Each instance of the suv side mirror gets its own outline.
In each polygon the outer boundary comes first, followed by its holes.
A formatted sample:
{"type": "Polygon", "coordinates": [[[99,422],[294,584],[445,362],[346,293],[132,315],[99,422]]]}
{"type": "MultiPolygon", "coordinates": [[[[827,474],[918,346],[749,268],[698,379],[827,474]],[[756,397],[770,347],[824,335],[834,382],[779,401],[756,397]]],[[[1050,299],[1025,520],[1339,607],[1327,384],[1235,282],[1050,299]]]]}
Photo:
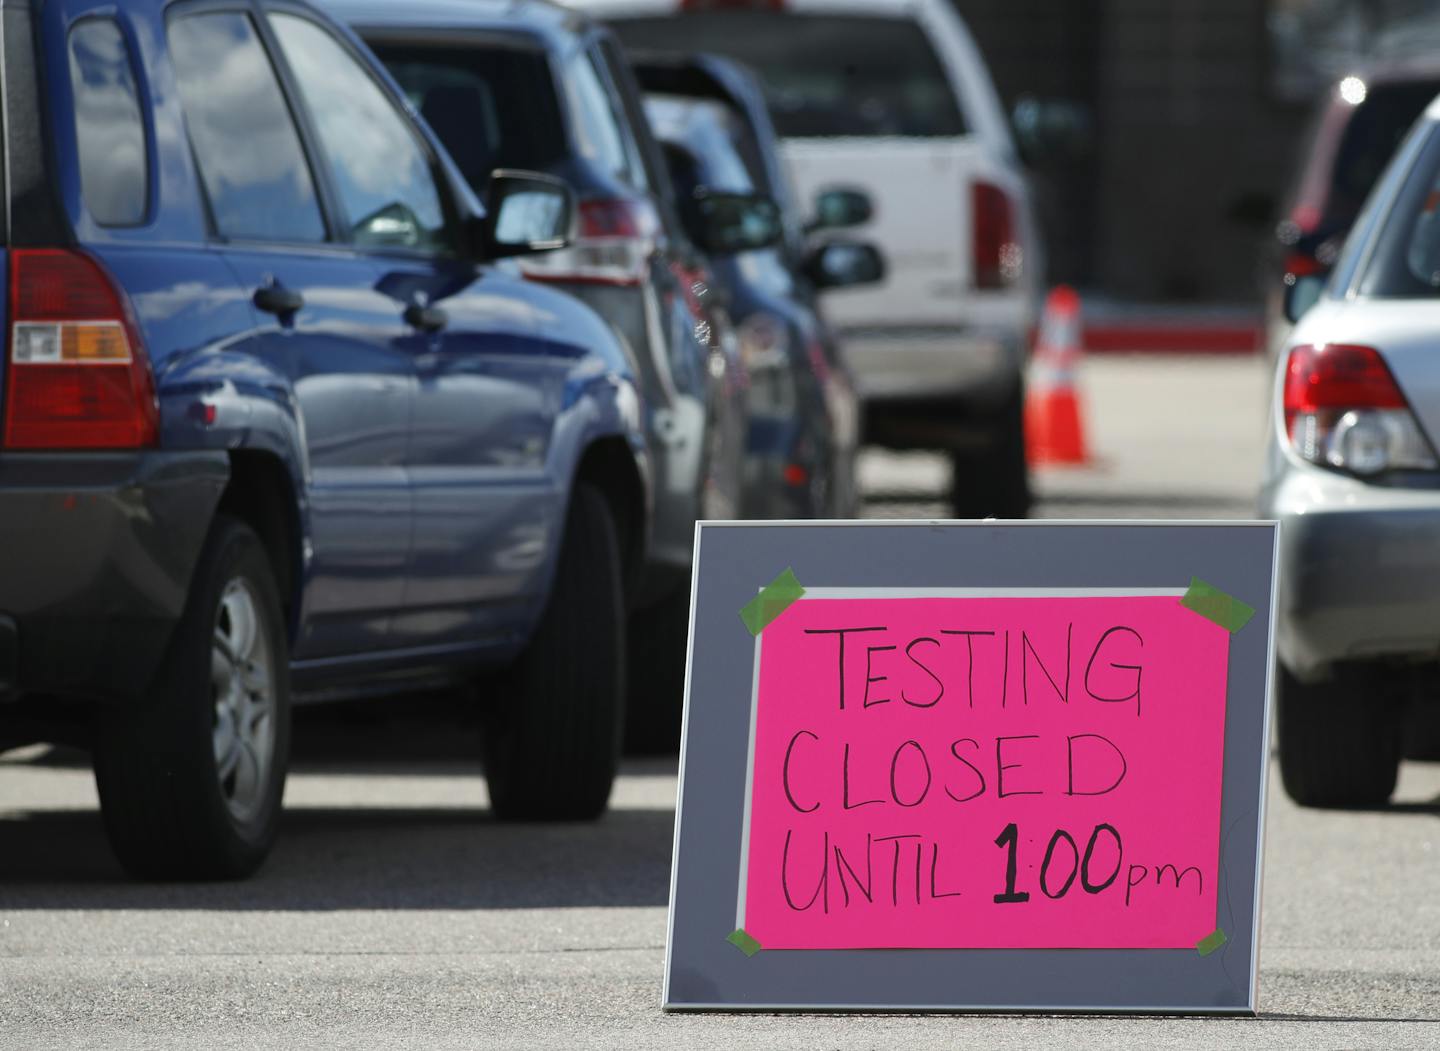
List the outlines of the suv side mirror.
{"type": "Polygon", "coordinates": [[[1303,276],[1296,276],[1284,286],[1283,312],[1287,320],[1294,325],[1319,299],[1326,284],[1326,277],[1317,273],[1303,276]]]}
{"type": "Polygon", "coordinates": [[[779,206],[773,199],[763,195],[714,192],[702,189],[696,194],[693,204],[696,223],[694,233],[697,245],[708,254],[725,255],[768,248],[780,243],[784,233],[783,219],[779,206]]]}
{"type": "Polygon", "coordinates": [[[803,268],[806,275],[818,290],[833,289],[876,283],[884,279],[886,271],[884,257],[876,246],[867,242],[833,241],[821,246],[811,253],[803,268]]]}
{"type": "Polygon", "coordinates": [[[815,215],[805,226],[805,233],[823,229],[840,229],[858,226],[868,222],[874,213],[872,198],[863,191],[845,188],[831,188],[818,194],[815,200],[815,215]]]}
{"type": "Polygon", "coordinates": [[[500,169],[492,174],[485,198],[486,215],[480,223],[479,238],[480,255],[488,260],[532,254],[564,248],[569,242],[575,208],[573,191],[564,181],[541,173],[500,169]]]}

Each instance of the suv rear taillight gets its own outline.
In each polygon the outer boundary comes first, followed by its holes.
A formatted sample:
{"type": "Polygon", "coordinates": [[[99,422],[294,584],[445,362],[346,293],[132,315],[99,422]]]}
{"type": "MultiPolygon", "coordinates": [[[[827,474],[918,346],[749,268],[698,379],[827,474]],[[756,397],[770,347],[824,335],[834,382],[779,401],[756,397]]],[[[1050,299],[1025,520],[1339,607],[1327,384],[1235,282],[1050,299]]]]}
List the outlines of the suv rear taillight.
{"type": "Polygon", "coordinates": [[[975,288],[980,289],[1000,289],[1012,286],[1020,279],[1023,267],[1023,252],[1016,235],[1013,202],[1004,190],[990,183],[978,181],[972,184],[972,263],[975,288]]]}
{"type": "Polygon", "coordinates": [[[142,343],[122,295],[96,261],[81,252],[58,249],[13,249],[10,253],[9,320],[4,433],[4,447],[25,449],[132,448],[155,445],[158,434],[158,415],[151,374],[142,343]]]}
{"type": "Polygon", "coordinates": [[[1374,475],[1391,469],[1436,469],[1436,457],[1381,354],[1371,347],[1333,344],[1322,346],[1301,346],[1290,350],[1282,396],[1286,433],[1296,453],[1310,462],[1362,475],[1374,475]]]}
{"type": "Polygon", "coordinates": [[[539,280],[629,286],[640,285],[647,277],[649,261],[655,250],[660,227],[658,214],[650,201],[634,198],[589,198],[579,202],[576,235],[570,246],[564,249],[522,258],[521,267],[526,276],[539,280]]]}

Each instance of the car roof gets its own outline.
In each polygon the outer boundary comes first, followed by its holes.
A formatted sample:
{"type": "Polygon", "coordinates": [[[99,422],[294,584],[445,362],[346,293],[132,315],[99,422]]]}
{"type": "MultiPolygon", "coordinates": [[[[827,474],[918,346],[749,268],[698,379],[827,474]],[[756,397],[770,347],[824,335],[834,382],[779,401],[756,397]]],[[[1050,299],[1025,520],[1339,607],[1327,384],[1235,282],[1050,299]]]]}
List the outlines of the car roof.
{"type": "Polygon", "coordinates": [[[574,10],[546,0],[312,0],[338,20],[363,28],[428,29],[527,30],[555,41],[586,29],[591,24],[585,16],[574,10]]]}

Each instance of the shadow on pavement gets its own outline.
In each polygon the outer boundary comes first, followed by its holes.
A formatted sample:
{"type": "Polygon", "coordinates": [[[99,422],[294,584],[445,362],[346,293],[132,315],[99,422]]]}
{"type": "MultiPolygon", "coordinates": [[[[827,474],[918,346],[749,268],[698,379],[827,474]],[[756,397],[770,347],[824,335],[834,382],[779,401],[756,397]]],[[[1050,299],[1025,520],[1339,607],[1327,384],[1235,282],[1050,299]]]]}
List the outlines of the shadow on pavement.
{"type": "Polygon", "coordinates": [[[1440,1021],[1440,1016],[1428,1017],[1362,1016],[1339,1014],[1325,1014],[1274,1013],[1261,1011],[1256,1017],[1261,1021],[1280,1022],[1348,1023],[1373,1024],[1407,1023],[1416,1024],[1433,1024],[1440,1021]]]}
{"type": "Polygon", "coordinates": [[[1440,817],[1440,797],[1426,801],[1392,802],[1382,806],[1345,808],[1355,813],[1369,813],[1378,815],[1395,814],[1426,814],[1440,817]]]}
{"type": "MultiPolygon", "coordinates": [[[[0,820],[0,909],[179,908],[235,910],[489,909],[666,905],[674,814],[671,808],[615,808],[599,822],[553,825],[500,824],[479,807],[368,805],[375,796],[347,807],[344,789],[330,789],[322,805],[291,805],[284,812],[279,840],[266,866],[248,881],[216,884],[144,884],[130,881],[112,857],[98,810],[14,809],[0,820]]],[[[473,704],[452,693],[296,709],[291,770],[300,776],[481,777],[479,721],[473,704]]],[[[53,747],[16,764],[51,769],[88,769],[89,755],[74,749],[53,747]]],[[[622,772],[627,779],[674,777],[678,760],[670,756],[626,760],[622,772]]]]}
{"type": "MultiPolygon", "coordinates": [[[[1248,496],[1238,497],[1233,494],[1209,493],[1202,491],[1157,492],[1139,491],[1069,491],[1036,486],[1037,503],[1048,508],[1112,505],[1118,509],[1139,509],[1153,511],[1206,507],[1237,512],[1237,517],[1250,517],[1254,510],[1254,499],[1248,496]]],[[[945,492],[918,489],[869,492],[864,499],[867,505],[910,504],[921,502],[943,503],[949,499],[945,492]]]]}
{"type": "Polygon", "coordinates": [[[495,823],[485,812],[459,809],[301,808],[286,811],[279,842],[266,866],[247,882],[200,884],[150,884],[130,882],[112,858],[98,811],[35,813],[0,822],[0,900],[6,910],[63,909],[339,910],[344,909],[499,909],[565,907],[664,906],[668,899],[673,812],[668,809],[617,809],[595,824],[513,825],[495,823]]]}

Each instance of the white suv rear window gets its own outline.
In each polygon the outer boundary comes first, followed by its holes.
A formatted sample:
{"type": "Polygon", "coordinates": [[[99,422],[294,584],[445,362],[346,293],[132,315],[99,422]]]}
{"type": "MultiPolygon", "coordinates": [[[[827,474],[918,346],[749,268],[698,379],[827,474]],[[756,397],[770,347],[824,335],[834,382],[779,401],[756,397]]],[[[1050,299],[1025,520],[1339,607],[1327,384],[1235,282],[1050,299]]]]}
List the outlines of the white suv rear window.
{"type": "Polygon", "coordinates": [[[889,17],[811,15],[759,10],[719,10],[656,18],[618,19],[611,24],[630,50],[689,51],[699,46],[749,64],[763,79],[777,130],[782,137],[857,136],[950,137],[966,133],[955,90],[922,28],[911,20],[889,17]]]}

